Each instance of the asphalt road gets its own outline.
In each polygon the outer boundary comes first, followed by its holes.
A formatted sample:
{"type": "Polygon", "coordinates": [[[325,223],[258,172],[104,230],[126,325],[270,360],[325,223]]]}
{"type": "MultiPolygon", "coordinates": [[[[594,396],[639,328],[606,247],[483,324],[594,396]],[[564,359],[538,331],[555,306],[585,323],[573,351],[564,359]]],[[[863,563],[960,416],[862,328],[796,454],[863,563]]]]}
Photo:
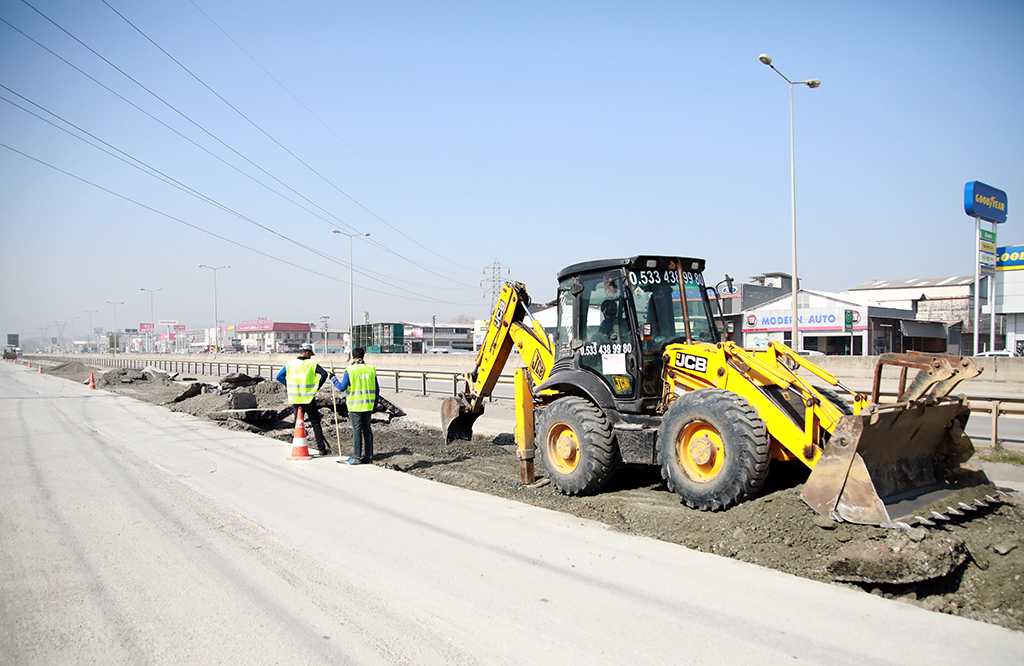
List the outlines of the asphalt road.
{"type": "Polygon", "coordinates": [[[21,365],[0,364],[0,643],[0,662],[19,664],[238,664],[621,664],[625,663],[1018,664],[1024,651],[1024,634],[790,576],[645,538],[625,535],[573,517],[433,483],[375,466],[347,467],[329,458],[305,462],[285,461],[291,447],[253,435],[224,430],[199,419],[33,372],[21,365]]]}

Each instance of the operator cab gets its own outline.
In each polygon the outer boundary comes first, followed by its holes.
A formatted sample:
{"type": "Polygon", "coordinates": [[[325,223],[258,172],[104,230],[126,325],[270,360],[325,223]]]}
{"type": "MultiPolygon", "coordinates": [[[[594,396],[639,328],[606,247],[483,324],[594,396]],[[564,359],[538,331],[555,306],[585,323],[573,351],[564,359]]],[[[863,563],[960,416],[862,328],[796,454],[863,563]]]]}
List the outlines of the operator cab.
{"type": "Polygon", "coordinates": [[[610,391],[618,411],[635,414],[648,412],[661,398],[662,356],[667,345],[686,341],[716,343],[719,339],[707,297],[703,278],[704,260],[673,257],[638,256],[633,258],[596,261],[572,265],[559,272],[556,367],[588,372],[599,379],[610,391]]]}

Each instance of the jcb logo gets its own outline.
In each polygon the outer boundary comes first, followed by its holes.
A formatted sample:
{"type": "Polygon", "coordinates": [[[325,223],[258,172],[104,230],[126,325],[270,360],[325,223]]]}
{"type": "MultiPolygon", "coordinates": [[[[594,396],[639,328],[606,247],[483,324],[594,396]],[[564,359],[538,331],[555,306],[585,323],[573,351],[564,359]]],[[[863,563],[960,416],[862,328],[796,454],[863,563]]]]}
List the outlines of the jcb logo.
{"type": "Polygon", "coordinates": [[[677,353],[676,360],[677,367],[703,373],[707,370],[707,358],[681,353],[677,353]]]}
{"type": "Polygon", "coordinates": [[[498,302],[498,307],[494,314],[492,324],[495,329],[500,328],[507,305],[507,303],[503,300],[498,302]]]}
{"type": "Polygon", "coordinates": [[[620,376],[613,376],[612,379],[614,384],[614,388],[617,393],[622,393],[627,392],[630,388],[630,383],[629,378],[620,376]]]}
{"type": "Polygon", "coordinates": [[[533,358],[531,364],[531,369],[535,376],[541,379],[545,377],[546,371],[546,367],[543,358],[538,349],[533,358]]]}

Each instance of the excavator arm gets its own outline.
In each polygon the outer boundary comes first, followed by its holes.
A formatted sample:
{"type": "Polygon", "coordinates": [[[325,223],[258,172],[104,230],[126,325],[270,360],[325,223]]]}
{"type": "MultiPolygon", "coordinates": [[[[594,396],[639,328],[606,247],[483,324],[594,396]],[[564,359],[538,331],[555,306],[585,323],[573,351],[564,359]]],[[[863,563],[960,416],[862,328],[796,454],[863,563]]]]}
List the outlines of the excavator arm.
{"type": "MultiPolygon", "coordinates": [[[[554,347],[541,325],[529,313],[530,298],[523,284],[516,282],[509,282],[504,285],[495,307],[482,345],[477,355],[474,370],[461,378],[464,383],[464,390],[445,399],[441,408],[443,434],[446,442],[472,438],[472,426],[484,410],[485,400],[491,396],[513,349],[517,349],[526,363],[516,374],[517,439],[527,439],[526,415],[532,407],[532,388],[546,379],[554,362],[554,347]]],[[[521,450],[532,442],[518,442],[521,450]]]]}

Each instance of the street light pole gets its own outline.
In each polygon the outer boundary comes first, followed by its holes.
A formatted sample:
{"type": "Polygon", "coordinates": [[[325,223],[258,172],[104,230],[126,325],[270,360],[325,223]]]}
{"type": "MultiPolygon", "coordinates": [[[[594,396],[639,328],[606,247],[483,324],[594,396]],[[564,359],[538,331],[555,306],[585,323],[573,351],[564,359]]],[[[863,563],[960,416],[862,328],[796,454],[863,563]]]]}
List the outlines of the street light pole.
{"type": "Polygon", "coordinates": [[[155,353],[155,329],[154,306],[154,293],[158,291],[162,291],[162,287],[154,290],[145,288],[140,288],[140,290],[149,292],[151,296],[151,325],[153,328],[149,331],[150,337],[150,353],[155,353]]]}
{"type": "Polygon", "coordinates": [[[760,54],[759,60],[781,76],[789,85],[790,89],[791,171],[792,253],[792,348],[797,351],[802,349],[799,339],[798,303],[797,246],[795,175],[794,115],[793,110],[793,85],[805,85],[812,89],[819,87],[821,83],[819,79],[811,79],[803,81],[791,81],[772,65],[772,60],[767,54],[760,54]]]}
{"type": "Polygon", "coordinates": [[[213,267],[206,265],[199,265],[200,268],[207,268],[213,271],[214,279],[214,288],[215,324],[213,334],[214,332],[214,355],[216,356],[219,346],[219,323],[217,307],[217,270],[232,268],[229,265],[217,267],[213,267]]]}
{"type": "Polygon", "coordinates": [[[332,229],[332,233],[345,235],[349,237],[350,241],[350,310],[349,325],[350,341],[349,356],[351,359],[351,353],[354,346],[354,336],[353,332],[354,322],[353,290],[354,278],[353,246],[355,237],[358,236],[370,237],[370,232],[351,234],[336,229],[332,229]]]}
{"type": "Polygon", "coordinates": [[[74,351],[74,337],[75,339],[74,330],[74,320],[81,318],[76,316],[72,317],[73,316],[69,316],[65,318],[71,323],[71,333],[72,351],[74,351]]]}
{"type": "Polygon", "coordinates": [[[91,319],[91,314],[99,312],[97,311],[82,310],[89,315],[89,342],[91,347],[93,340],[93,336],[94,334],[91,319]]]}
{"type": "Polygon", "coordinates": [[[115,302],[107,301],[107,303],[113,305],[114,310],[114,350],[113,355],[117,356],[116,355],[118,347],[118,338],[119,340],[118,332],[116,316],[116,309],[117,305],[125,304],[122,302],[115,302]]]}

